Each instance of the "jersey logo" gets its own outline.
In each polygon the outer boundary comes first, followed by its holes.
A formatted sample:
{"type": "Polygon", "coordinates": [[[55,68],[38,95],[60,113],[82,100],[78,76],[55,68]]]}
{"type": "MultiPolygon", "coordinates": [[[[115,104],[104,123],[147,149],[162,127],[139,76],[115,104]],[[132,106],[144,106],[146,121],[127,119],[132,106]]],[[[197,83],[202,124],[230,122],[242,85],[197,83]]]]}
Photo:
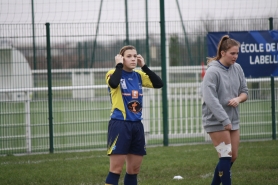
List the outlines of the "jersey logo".
{"type": "Polygon", "coordinates": [[[127,88],[126,84],[125,79],[121,79],[120,82],[122,89],[127,89],[127,88]]]}
{"type": "Polygon", "coordinates": [[[142,105],[137,101],[132,101],[128,103],[128,108],[131,112],[136,113],[142,112],[141,111],[142,109],[142,105]]]}
{"type": "Polygon", "coordinates": [[[142,87],[141,83],[138,83],[139,89],[142,89],[142,87]]]}
{"type": "Polygon", "coordinates": [[[132,99],[138,99],[138,96],[139,94],[137,90],[132,90],[132,99]]]}

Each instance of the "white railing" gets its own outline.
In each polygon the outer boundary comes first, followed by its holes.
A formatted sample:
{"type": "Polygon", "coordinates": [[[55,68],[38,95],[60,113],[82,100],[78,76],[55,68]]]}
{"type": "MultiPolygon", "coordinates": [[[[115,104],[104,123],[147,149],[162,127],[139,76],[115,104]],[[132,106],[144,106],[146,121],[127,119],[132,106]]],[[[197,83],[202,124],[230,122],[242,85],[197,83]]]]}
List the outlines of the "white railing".
{"type": "MultiPolygon", "coordinates": [[[[25,112],[25,119],[26,135],[25,133],[26,141],[26,151],[27,153],[31,153],[32,149],[31,141],[32,137],[31,128],[31,118],[30,103],[32,100],[30,97],[33,92],[37,92],[46,91],[49,89],[46,87],[41,87],[39,88],[28,88],[8,89],[0,89],[0,94],[6,94],[12,93],[23,92],[25,96],[21,98],[21,102],[24,101],[25,109],[24,114],[25,112]]],[[[98,89],[107,88],[107,86],[105,85],[95,85],[93,86],[81,86],[57,87],[52,87],[52,91],[72,90],[88,90],[93,89],[91,90],[98,89]]],[[[8,99],[6,101],[0,100],[3,102],[13,102],[13,99],[12,101],[8,99]]],[[[1,125],[4,126],[11,126],[10,124],[8,125],[1,125]]],[[[4,148],[0,149],[0,150],[4,150],[4,148]]],[[[7,138],[3,138],[1,139],[5,139],[7,138]]]]}
{"type": "MultiPolygon", "coordinates": [[[[201,119],[201,102],[202,100],[199,93],[200,82],[201,66],[195,67],[171,67],[168,71],[168,80],[172,73],[191,73],[195,75],[196,79],[191,83],[167,83],[168,99],[168,113],[169,138],[203,137],[208,141],[209,139],[202,126],[201,119]]],[[[162,102],[161,90],[144,88],[143,114],[144,118],[143,122],[146,135],[146,142],[150,139],[163,139],[162,102]]],[[[0,89],[0,94],[7,94],[11,93],[24,92],[25,98],[24,97],[25,111],[24,110],[25,118],[25,124],[26,152],[28,153],[32,152],[31,138],[32,139],[30,118],[31,114],[30,107],[30,102],[33,101],[30,95],[35,92],[48,91],[48,87],[42,87],[38,88],[30,88],[8,89],[0,89]]],[[[59,91],[70,90],[73,92],[83,90],[93,91],[99,89],[106,89],[108,85],[97,85],[91,84],[93,81],[88,80],[88,84],[77,84],[81,86],[56,87],[52,87],[52,91],[59,91]]],[[[92,74],[87,77],[94,78],[94,73],[105,72],[109,69],[86,69],[82,70],[52,70],[52,73],[58,73],[71,72],[73,76],[80,72],[88,72],[92,74]]],[[[258,83],[270,81],[270,78],[262,78],[258,79],[247,79],[247,83],[258,83]]],[[[33,71],[33,74],[47,73],[46,69],[45,70],[33,71]]],[[[155,67],[151,69],[160,72],[160,67],[155,67]]],[[[7,139],[14,136],[4,136],[7,137],[1,139],[7,139]]],[[[97,142],[95,143],[98,144],[105,143],[105,141],[97,142]]],[[[86,145],[86,143],[81,143],[80,146],[86,145]]],[[[6,102],[11,102],[7,98],[6,102]]],[[[94,92],[91,96],[95,96],[94,92]]],[[[78,132],[77,134],[84,134],[78,132]]],[[[75,98],[73,93],[73,99],[75,98]]],[[[5,150],[3,147],[1,150],[5,150]]],[[[55,136],[60,136],[56,134],[55,136]]]]}
{"type": "MultiPolygon", "coordinates": [[[[172,138],[190,137],[199,136],[203,134],[200,121],[199,122],[200,116],[198,113],[199,105],[195,106],[197,107],[190,106],[191,109],[196,109],[189,112],[189,113],[184,109],[195,101],[198,103],[200,100],[200,96],[196,92],[198,88],[199,84],[195,83],[185,84],[169,84],[169,89],[172,93],[168,96],[168,100],[169,104],[168,109],[169,113],[175,112],[175,115],[169,114],[169,129],[169,137],[172,138]],[[177,109],[179,109],[179,115],[181,116],[177,117],[177,109]],[[190,115],[191,112],[196,112],[196,115],[190,115]],[[199,131],[197,132],[192,129],[193,127],[199,131]],[[177,104],[179,102],[185,102],[184,103],[177,104]]],[[[144,88],[144,98],[143,107],[144,105],[143,114],[144,118],[143,122],[145,130],[146,136],[146,142],[148,139],[163,138],[163,131],[162,114],[161,116],[162,108],[162,103],[161,90],[154,89],[144,88]]],[[[30,104],[33,100],[30,98],[30,94],[35,92],[46,91],[49,89],[46,87],[42,87],[40,88],[32,88],[10,89],[0,89],[0,93],[9,93],[24,92],[25,96],[24,100],[25,108],[24,112],[25,116],[25,122],[26,132],[25,136],[26,140],[26,152],[29,153],[32,151],[32,146],[31,141],[32,137],[31,128],[31,118],[30,104]]],[[[87,90],[106,89],[108,85],[94,85],[92,86],[80,86],[58,87],[52,87],[52,91],[77,90],[87,90]]],[[[57,134],[56,132],[55,136],[61,136],[64,134],[57,134]]],[[[9,99],[5,102],[11,102],[9,99]]],[[[55,122],[56,125],[60,123],[55,122]]],[[[80,132],[80,137],[82,134],[80,132]]]]}

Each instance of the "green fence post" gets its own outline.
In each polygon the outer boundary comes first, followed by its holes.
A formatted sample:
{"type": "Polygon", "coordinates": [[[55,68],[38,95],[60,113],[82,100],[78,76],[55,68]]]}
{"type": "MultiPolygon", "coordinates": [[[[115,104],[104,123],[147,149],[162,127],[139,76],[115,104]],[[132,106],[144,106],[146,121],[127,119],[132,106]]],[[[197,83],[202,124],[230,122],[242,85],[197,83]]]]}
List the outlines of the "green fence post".
{"type": "Polygon", "coordinates": [[[273,18],[271,16],[269,19],[269,29],[272,30],[273,30],[273,18]]]}
{"type": "Polygon", "coordinates": [[[92,57],[91,61],[90,68],[93,68],[93,65],[95,61],[95,54],[97,43],[97,41],[99,26],[101,16],[102,8],[103,0],[101,0],[99,11],[97,25],[95,36],[93,46],[92,57]]]}
{"type": "Polygon", "coordinates": [[[149,66],[151,65],[150,59],[149,46],[149,37],[148,22],[148,0],[145,0],[145,12],[146,24],[145,22],[146,26],[146,58],[145,62],[146,60],[146,65],[149,66]]]}
{"type": "Polygon", "coordinates": [[[88,66],[88,57],[87,52],[88,54],[87,49],[88,49],[87,45],[87,41],[85,41],[84,46],[84,68],[86,68],[87,70],[88,66]]]}
{"type": "Polygon", "coordinates": [[[81,52],[82,46],[81,42],[78,42],[78,64],[79,68],[82,68],[82,64],[81,60],[82,56],[81,52]]]}
{"type": "Polygon", "coordinates": [[[275,76],[271,75],[271,102],[272,106],[271,104],[272,112],[272,139],[275,140],[276,140],[276,124],[275,109],[275,90],[274,77],[275,76]]]}
{"type": "Polygon", "coordinates": [[[125,0],[125,14],[126,28],[126,40],[125,45],[129,45],[129,33],[128,18],[128,7],[127,0],[125,0]]]}
{"type": "Polygon", "coordinates": [[[52,106],[52,85],[51,68],[51,55],[50,38],[50,24],[48,23],[46,23],[46,32],[47,50],[47,67],[48,85],[48,96],[49,120],[49,135],[50,153],[53,153],[54,149],[53,144],[53,123],[52,106]]]}
{"type": "Polygon", "coordinates": [[[191,47],[189,43],[187,33],[186,35],[185,27],[183,21],[182,15],[179,4],[178,0],[176,0],[176,2],[179,14],[182,27],[185,41],[185,45],[187,49],[187,54],[189,57],[189,65],[193,65],[193,61],[191,53],[190,48],[191,47]]]}
{"type": "Polygon", "coordinates": [[[168,106],[167,89],[167,85],[166,62],[166,42],[165,23],[165,17],[164,4],[164,0],[160,0],[160,19],[161,37],[161,57],[162,65],[161,63],[162,73],[162,78],[164,85],[162,89],[162,93],[163,111],[163,142],[164,146],[168,146],[168,106]]]}

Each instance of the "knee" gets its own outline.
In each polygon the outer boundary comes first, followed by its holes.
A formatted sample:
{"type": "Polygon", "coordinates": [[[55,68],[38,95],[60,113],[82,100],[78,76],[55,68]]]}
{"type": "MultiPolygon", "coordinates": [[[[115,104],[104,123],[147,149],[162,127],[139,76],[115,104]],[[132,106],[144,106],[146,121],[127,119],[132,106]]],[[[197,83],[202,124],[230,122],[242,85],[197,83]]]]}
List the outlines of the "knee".
{"type": "Polygon", "coordinates": [[[115,165],[114,167],[110,167],[110,170],[109,171],[116,174],[121,174],[122,170],[122,167],[118,166],[116,167],[115,165]]]}
{"type": "Polygon", "coordinates": [[[131,167],[127,168],[127,173],[130,174],[139,174],[140,168],[140,166],[136,166],[136,168],[134,165],[133,167],[129,168],[131,167]]]}
{"type": "Polygon", "coordinates": [[[112,170],[109,171],[115,174],[121,174],[122,170],[123,169],[114,169],[112,170]]]}

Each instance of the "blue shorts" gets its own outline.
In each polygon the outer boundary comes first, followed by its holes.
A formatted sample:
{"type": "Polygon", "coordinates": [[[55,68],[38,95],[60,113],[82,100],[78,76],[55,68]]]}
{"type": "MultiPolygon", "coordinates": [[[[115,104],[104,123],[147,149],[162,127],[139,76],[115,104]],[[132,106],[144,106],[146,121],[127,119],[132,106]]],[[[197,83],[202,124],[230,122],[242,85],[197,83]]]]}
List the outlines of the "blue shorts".
{"type": "Polygon", "coordinates": [[[116,154],[122,154],[124,155],[129,154],[142,155],[140,156],[146,155],[145,137],[144,133],[144,129],[143,125],[141,121],[127,121],[111,119],[109,122],[108,129],[107,151],[107,155],[116,154]]]}

